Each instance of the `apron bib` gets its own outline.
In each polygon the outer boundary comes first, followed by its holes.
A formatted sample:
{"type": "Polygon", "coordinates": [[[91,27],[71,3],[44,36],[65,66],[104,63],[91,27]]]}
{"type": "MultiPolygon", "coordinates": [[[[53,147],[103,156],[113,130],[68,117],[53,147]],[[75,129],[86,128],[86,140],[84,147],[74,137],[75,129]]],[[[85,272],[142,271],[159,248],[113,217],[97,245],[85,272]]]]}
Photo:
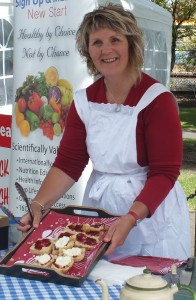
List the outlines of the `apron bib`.
{"type": "MultiPolygon", "coordinates": [[[[160,94],[168,91],[161,83],[155,83],[147,90],[140,100],[137,106],[133,107],[116,104],[88,102],[85,89],[75,93],[75,105],[78,113],[85,126],[87,134],[86,140],[88,152],[92,162],[93,170],[87,184],[84,195],[83,205],[106,209],[109,213],[122,215],[127,213],[133,202],[144,186],[148,167],[142,167],[137,163],[136,132],[137,120],[139,112],[147,106],[160,94]]],[[[125,257],[131,255],[145,255],[185,259],[190,255],[190,229],[188,208],[187,204],[186,197],[179,183],[177,181],[173,188],[165,199],[157,209],[151,218],[144,219],[138,226],[133,228],[122,246],[118,247],[109,258],[110,260],[125,257]]]]}

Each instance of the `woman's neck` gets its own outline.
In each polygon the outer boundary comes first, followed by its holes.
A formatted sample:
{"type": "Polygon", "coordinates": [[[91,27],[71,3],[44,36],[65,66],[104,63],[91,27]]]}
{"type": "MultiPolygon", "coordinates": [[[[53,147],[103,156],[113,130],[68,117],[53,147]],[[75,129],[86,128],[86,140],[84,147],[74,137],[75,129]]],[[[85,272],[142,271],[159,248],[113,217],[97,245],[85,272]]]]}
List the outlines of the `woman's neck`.
{"type": "Polygon", "coordinates": [[[125,102],[128,95],[130,91],[135,84],[137,80],[137,76],[132,74],[128,74],[130,75],[125,77],[127,78],[116,79],[116,80],[113,78],[104,78],[105,90],[107,101],[110,103],[115,103],[122,104],[125,102]]]}

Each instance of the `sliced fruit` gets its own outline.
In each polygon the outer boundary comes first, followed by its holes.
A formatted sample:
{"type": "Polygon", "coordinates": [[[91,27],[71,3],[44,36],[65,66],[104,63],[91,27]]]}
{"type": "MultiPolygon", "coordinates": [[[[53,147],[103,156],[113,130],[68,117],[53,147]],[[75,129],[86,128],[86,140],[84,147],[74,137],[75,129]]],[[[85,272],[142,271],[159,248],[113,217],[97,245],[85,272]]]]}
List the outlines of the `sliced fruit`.
{"type": "Polygon", "coordinates": [[[45,73],[46,83],[52,85],[52,86],[56,86],[59,79],[58,70],[53,66],[52,66],[48,68],[45,73]]]}

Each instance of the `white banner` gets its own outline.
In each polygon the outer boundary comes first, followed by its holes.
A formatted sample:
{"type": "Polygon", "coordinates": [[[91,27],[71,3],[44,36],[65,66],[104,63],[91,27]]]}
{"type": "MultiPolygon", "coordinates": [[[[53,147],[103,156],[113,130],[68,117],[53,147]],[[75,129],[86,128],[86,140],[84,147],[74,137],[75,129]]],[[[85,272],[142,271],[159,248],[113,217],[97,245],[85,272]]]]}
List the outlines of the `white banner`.
{"type": "MultiPolygon", "coordinates": [[[[55,158],[62,135],[68,107],[72,99],[73,94],[73,90],[88,86],[92,81],[87,72],[86,65],[81,59],[75,48],[75,35],[78,27],[85,13],[93,9],[95,5],[94,1],[79,0],[66,0],[62,1],[48,0],[28,0],[24,1],[16,0],[15,5],[14,50],[14,89],[13,112],[12,135],[11,170],[10,191],[10,200],[9,207],[18,218],[27,210],[25,203],[19,195],[15,187],[15,182],[21,183],[26,192],[30,201],[34,198],[40,186],[55,158]]],[[[68,204],[81,204],[86,178],[88,171],[85,171],[81,178],[68,193],[56,203],[55,207],[62,207],[68,204]]]]}

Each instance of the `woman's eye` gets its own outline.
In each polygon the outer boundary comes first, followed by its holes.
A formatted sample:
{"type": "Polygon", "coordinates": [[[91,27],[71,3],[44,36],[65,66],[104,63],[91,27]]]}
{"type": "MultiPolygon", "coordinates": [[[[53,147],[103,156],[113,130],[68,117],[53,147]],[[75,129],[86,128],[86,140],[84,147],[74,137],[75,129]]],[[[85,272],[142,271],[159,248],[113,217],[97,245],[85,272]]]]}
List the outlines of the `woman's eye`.
{"type": "Polygon", "coordinates": [[[112,40],[112,43],[115,43],[121,41],[117,38],[112,38],[111,42],[112,40]]]}
{"type": "Polygon", "coordinates": [[[93,41],[92,45],[101,45],[101,41],[100,40],[97,40],[93,41]]]}

